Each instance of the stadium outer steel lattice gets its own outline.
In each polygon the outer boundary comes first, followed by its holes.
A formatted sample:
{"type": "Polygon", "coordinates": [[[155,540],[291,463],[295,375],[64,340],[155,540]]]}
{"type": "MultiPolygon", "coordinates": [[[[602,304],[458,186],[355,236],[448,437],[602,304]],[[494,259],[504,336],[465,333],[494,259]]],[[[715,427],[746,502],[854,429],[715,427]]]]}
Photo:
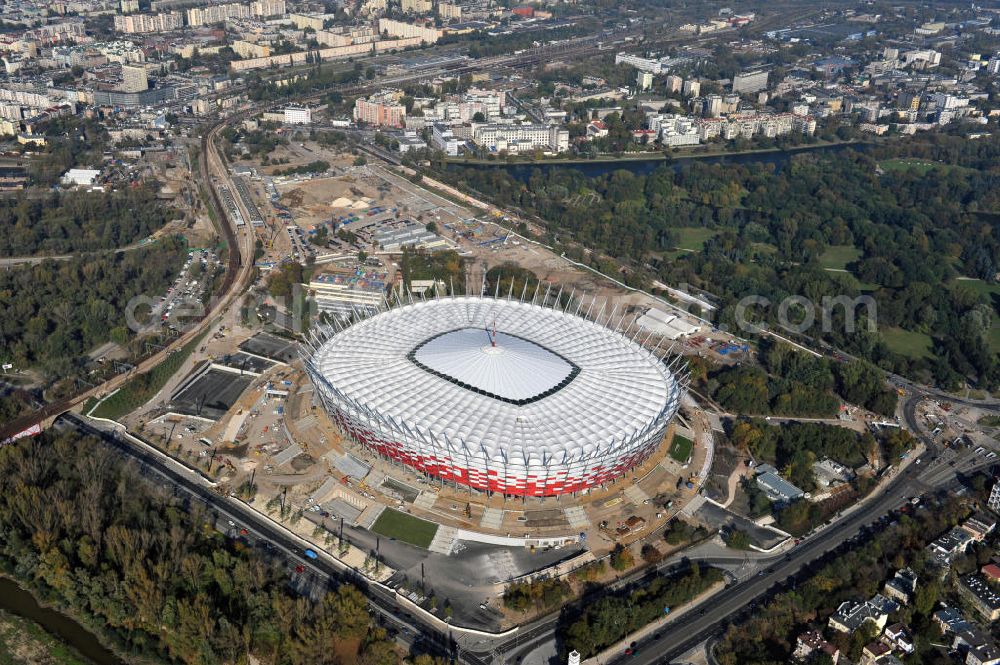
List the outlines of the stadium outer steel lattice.
{"type": "Polygon", "coordinates": [[[645,461],[659,446],[689,381],[680,356],[659,355],[661,347],[645,348],[653,333],[638,342],[639,328],[634,323],[621,331],[626,312],[580,299],[572,313],[573,299],[560,308],[561,297],[537,293],[529,300],[482,296],[462,296],[401,300],[377,313],[357,309],[354,323],[340,321],[312,332],[303,360],[329,414],[342,433],[378,455],[440,479],[479,490],[517,496],[551,496],[582,491],[612,481],[645,461]]]}

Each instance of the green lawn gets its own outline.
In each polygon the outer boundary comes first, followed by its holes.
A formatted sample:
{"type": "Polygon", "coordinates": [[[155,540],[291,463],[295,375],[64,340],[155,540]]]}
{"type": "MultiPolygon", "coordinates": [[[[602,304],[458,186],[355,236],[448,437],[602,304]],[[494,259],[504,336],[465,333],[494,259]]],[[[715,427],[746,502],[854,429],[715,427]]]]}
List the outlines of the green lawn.
{"type": "Polygon", "coordinates": [[[431,544],[438,528],[437,524],[410,515],[391,508],[386,508],[379,516],[373,525],[371,530],[382,535],[412,544],[425,549],[431,544]]]}
{"type": "Polygon", "coordinates": [[[970,289],[979,294],[986,294],[991,295],[996,294],[1000,294],[1000,283],[988,283],[979,279],[958,279],[951,283],[961,287],[970,289]]]}
{"type": "Polygon", "coordinates": [[[930,357],[932,341],[931,337],[923,333],[909,331],[898,328],[889,328],[881,331],[888,347],[895,353],[913,358],[930,357]]]}
{"type": "Polygon", "coordinates": [[[937,169],[947,173],[952,170],[969,171],[975,170],[960,166],[919,159],[887,159],[878,164],[885,171],[912,171],[918,175],[923,176],[933,170],[937,169]]]}
{"type": "Polygon", "coordinates": [[[995,324],[991,329],[988,338],[990,349],[995,353],[1000,353],[1000,326],[995,324]]]}
{"type": "Polygon", "coordinates": [[[890,159],[879,162],[879,166],[885,171],[913,171],[921,175],[925,175],[934,168],[946,166],[933,162],[924,160],[912,159],[890,159]]]}
{"type": "Polygon", "coordinates": [[[700,251],[704,248],[704,243],[710,238],[716,235],[719,231],[702,227],[684,227],[675,230],[679,233],[678,249],[693,251],[700,251]]]}
{"type": "Polygon", "coordinates": [[[675,434],[669,452],[670,456],[679,463],[683,464],[688,462],[693,448],[693,442],[688,438],[675,434]]]}
{"type": "Polygon", "coordinates": [[[827,248],[820,258],[820,264],[824,269],[845,270],[848,264],[858,259],[861,255],[861,251],[852,245],[834,245],[827,248]]]}

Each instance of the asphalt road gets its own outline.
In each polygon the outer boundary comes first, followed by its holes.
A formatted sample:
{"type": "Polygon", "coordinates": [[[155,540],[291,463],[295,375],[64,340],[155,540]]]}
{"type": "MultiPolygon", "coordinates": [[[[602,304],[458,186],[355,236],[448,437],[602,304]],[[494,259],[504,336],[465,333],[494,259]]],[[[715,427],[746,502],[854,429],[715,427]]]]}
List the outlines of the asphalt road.
{"type": "MultiPolygon", "coordinates": [[[[641,665],[668,663],[725,628],[738,613],[801,571],[804,567],[857,536],[862,529],[902,506],[912,497],[943,489],[957,487],[959,473],[969,474],[994,462],[971,449],[956,452],[950,449],[942,450],[924,434],[916,421],[915,409],[922,396],[911,394],[902,407],[907,425],[928,447],[920,462],[911,464],[892,480],[880,494],[871,498],[862,506],[805,540],[790,552],[770,559],[757,559],[768,567],[749,580],[731,585],[711,598],[704,607],[690,611],[656,632],[652,638],[639,642],[636,654],[629,657],[623,655],[611,661],[641,665]]],[[[550,617],[523,628],[516,637],[494,647],[505,654],[507,663],[528,662],[520,660],[540,645],[553,639],[558,617],[550,617]]],[[[477,653],[482,659],[488,655],[486,651],[477,653]]],[[[701,559],[706,564],[716,563],[711,559],[701,559]]]]}

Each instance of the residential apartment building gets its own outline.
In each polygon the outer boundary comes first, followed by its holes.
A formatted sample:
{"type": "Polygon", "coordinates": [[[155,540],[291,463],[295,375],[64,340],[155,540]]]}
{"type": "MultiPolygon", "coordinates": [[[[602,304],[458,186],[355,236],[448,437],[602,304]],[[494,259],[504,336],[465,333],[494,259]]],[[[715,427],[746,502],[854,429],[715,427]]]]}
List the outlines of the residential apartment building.
{"type": "Polygon", "coordinates": [[[184,15],[180,12],[172,12],[157,14],[135,14],[114,16],[114,27],[116,32],[133,34],[163,32],[184,28],[184,15]]]}
{"type": "Polygon", "coordinates": [[[640,56],[621,52],[616,55],[615,64],[626,64],[642,71],[648,72],[652,74],[660,74],[663,70],[663,66],[661,61],[657,59],[644,58],[640,56]]]}
{"type": "Polygon", "coordinates": [[[649,121],[649,128],[656,133],[662,145],[670,147],[697,145],[700,141],[699,133],[693,118],[668,114],[652,116],[649,121]]]}
{"type": "Polygon", "coordinates": [[[416,13],[420,14],[425,13],[430,13],[433,8],[433,4],[431,0],[401,0],[401,8],[404,13],[416,13]]]}
{"type": "Polygon", "coordinates": [[[149,87],[146,69],[142,64],[136,65],[122,65],[122,84],[120,89],[124,92],[139,92],[147,90],[149,87]]]}
{"type": "Polygon", "coordinates": [[[355,121],[369,125],[395,127],[403,127],[406,115],[406,108],[398,102],[399,95],[395,93],[383,93],[378,95],[374,95],[368,99],[360,98],[356,100],[353,114],[355,121]]]}
{"type": "Polygon", "coordinates": [[[233,51],[242,58],[260,58],[270,56],[271,52],[270,46],[266,44],[259,44],[250,42],[243,40],[235,40],[230,44],[233,51]]]}
{"type": "Polygon", "coordinates": [[[970,602],[983,617],[992,622],[1000,618],[1000,595],[986,579],[983,575],[976,573],[962,577],[958,586],[959,593],[970,602]]]}
{"type": "Polygon", "coordinates": [[[250,18],[250,6],[237,3],[204,6],[187,9],[186,16],[188,26],[195,27],[224,23],[227,19],[250,18]]]}
{"type": "Polygon", "coordinates": [[[297,124],[306,125],[311,124],[311,110],[307,107],[290,107],[285,108],[283,111],[283,122],[286,124],[297,124]]]}
{"type": "Polygon", "coordinates": [[[254,0],[250,6],[250,14],[255,17],[264,18],[279,16],[283,16],[286,12],[286,4],[285,0],[254,0]]]}
{"type": "Polygon", "coordinates": [[[1000,512],[1000,481],[998,481],[992,487],[990,496],[988,500],[988,507],[995,512],[1000,512]]]}
{"type": "Polygon", "coordinates": [[[443,152],[449,156],[457,156],[461,148],[465,142],[459,138],[455,136],[451,128],[441,124],[436,123],[432,125],[431,142],[432,147],[443,152]]]}
{"type": "Polygon", "coordinates": [[[563,152],[569,149],[569,134],[567,130],[555,125],[531,124],[510,124],[489,123],[474,127],[473,138],[476,144],[492,151],[506,151],[513,154],[540,149],[556,152],[563,152]]]}
{"type": "Polygon", "coordinates": [[[749,139],[756,135],[760,135],[770,138],[800,131],[803,135],[814,135],[816,127],[815,118],[791,113],[769,114],[745,113],[747,114],[734,114],[724,118],[703,118],[696,121],[701,140],[705,141],[720,137],[725,140],[733,140],[739,138],[749,139]]]}
{"type": "Polygon", "coordinates": [[[430,44],[436,43],[442,37],[443,31],[434,27],[400,21],[392,19],[380,18],[378,24],[378,29],[380,34],[396,38],[419,38],[422,42],[430,44]]]}
{"type": "Polygon", "coordinates": [[[439,2],[437,6],[437,13],[440,18],[447,20],[461,20],[462,16],[462,7],[460,4],[447,2],[439,2]]]}

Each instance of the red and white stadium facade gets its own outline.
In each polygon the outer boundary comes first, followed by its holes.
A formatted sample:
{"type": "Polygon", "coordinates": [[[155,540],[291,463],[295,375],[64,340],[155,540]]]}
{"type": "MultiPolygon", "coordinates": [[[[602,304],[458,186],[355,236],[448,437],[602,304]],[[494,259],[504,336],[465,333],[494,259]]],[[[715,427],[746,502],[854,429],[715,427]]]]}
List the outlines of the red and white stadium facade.
{"type": "Polygon", "coordinates": [[[563,301],[536,288],[533,299],[472,296],[446,297],[400,303],[374,314],[359,311],[353,323],[338,322],[313,334],[305,365],[330,415],[344,434],[374,453],[443,480],[481,490],[519,496],[550,496],[582,491],[614,480],[646,460],[658,448],[677,409],[688,380],[676,356],[668,366],[659,348],[648,349],[651,334],[623,326],[626,314],[616,306],[571,298],[563,308],[540,303],[563,301]]]}

